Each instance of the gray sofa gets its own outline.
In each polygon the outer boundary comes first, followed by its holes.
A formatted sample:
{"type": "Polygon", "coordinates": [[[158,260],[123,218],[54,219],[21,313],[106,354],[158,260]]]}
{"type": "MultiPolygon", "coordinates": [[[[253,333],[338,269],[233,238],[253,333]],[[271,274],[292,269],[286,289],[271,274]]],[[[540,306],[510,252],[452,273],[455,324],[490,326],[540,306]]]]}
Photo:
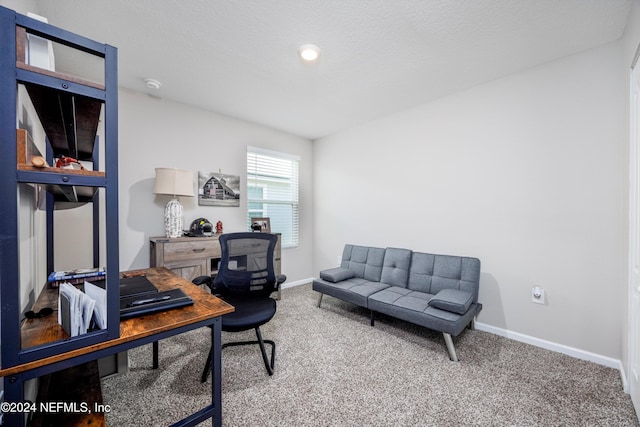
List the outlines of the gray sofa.
{"type": "Polygon", "coordinates": [[[458,361],[452,337],[459,335],[468,325],[473,329],[475,318],[482,308],[478,300],[480,269],[480,260],[476,258],[422,253],[405,249],[368,247],[347,244],[344,248],[340,267],[320,271],[320,278],[313,280],[312,289],[320,293],[318,303],[319,308],[324,294],[370,309],[371,315],[371,326],[374,326],[375,313],[381,313],[443,333],[450,359],[458,361]]]}

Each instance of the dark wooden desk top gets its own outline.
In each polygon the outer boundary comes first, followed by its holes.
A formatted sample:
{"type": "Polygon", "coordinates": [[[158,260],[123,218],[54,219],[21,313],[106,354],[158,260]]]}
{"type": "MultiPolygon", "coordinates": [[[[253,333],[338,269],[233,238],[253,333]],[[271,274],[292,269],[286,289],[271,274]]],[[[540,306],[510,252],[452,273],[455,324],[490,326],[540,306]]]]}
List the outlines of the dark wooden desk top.
{"type": "MultiPolygon", "coordinates": [[[[176,288],[180,288],[195,301],[193,305],[120,321],[120,337],[115,339],[99,343],[27,363],[0,370],[0,377],[8,376],[97,351],[149,336],[217,317],[234,311],[233,306],[199,288],[187,280],[162,267],[124,272],[121,276],[144,275],[161,291],[176,288]]],[[[28,320],[24,327],[22,336],[23,348],[27,348],[56,340],[69,338],[57,322],[57,311],[53,314],[44,318],[28,320]]],[[[48,304],[53,302],[51,298],[55,293],[55,306],[57,306],[57,289],[46,288],[43,292],[48,304]]],[[[40,297],[33,311],[41,309],[40,297]]]]}

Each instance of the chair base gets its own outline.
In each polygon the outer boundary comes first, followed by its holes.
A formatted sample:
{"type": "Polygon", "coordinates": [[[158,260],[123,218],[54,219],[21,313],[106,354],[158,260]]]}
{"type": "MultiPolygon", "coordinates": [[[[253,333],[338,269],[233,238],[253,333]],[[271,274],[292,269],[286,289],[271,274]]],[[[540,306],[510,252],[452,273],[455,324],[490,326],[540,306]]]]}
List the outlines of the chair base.
{"type": "MultiPolygon", "coordinates": [[[[226,347],[245,345],[252,345],[259,344],[265,367],[269,375],[273,375],[273,373],[275,362],[275,342],[271,340],[263,340],[259,327],[255,328],[257,340],[250,341],[232,342],[222,344],[222,350],[226,347]],[[271,345],[271,354],[270,361],[267,355],[265,347],[265,343],[271,345]]],[[[212,354],[210,350],[201,378],[202,383],[206,382],[211,371],[212,354]]]]}

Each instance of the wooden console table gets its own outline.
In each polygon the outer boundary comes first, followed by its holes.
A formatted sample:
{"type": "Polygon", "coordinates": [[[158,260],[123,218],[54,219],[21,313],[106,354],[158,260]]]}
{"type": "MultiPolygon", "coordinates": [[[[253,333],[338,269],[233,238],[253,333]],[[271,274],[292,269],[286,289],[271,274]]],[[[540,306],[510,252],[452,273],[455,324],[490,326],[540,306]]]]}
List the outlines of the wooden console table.
{"type": "MultiPolygon", "coordinates": [[[[28,380],[46,375],[146,344],[206,326],[210,326],[213,353],[212,376],[212,404],[173,425],[175,426],[194,426],[210,418],[214,426],[222,426],[221,395],[221,325],[220,316],[231,312],[235,309],[227,303],[203,290],[165,268],[159,267],[126,273],[143,274],[161,291],[180,288],[195,301],[193,305],[120,321],[120,337],[64,353],[0,370],[0,377],[4,377],[5,402],[24,402],[24,382],[28,380]]],[[[5,426],[23,426],[23,413],[4,413],[5,426]]],[[[62,329],[57,323],[56,315],[36,320],[52,322],[52,327],[62,329]]],[[[199,381],[198,377],[184,381],[199,381]]]]}
{"type": "MultiPolygon", "coordinates": [[[[180,237],[176,238],[158,237],[150,238],[150,267],[162,266],[166,268],[188,280],[192,280],[199,276],[211,276],[216,274],[221,256],[221,252],[218,235],[207,237],[180,237]]],[[[274,269],[276,276],[281,275],[281,233],[276,233],[278,240],[274,252],[274,269]]],[[[282,292],[279,287],[276,292],[276,297],[279,301],[282,292]]]]}

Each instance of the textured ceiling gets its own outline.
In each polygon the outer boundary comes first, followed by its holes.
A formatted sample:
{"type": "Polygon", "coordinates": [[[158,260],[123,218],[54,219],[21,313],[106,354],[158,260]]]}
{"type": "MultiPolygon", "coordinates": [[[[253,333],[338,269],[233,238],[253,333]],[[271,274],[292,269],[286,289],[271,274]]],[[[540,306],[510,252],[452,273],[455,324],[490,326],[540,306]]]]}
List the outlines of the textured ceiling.
{"type": "Polygon", "coordinates": [[[632,0],[245,0],[108,0],[36,0],[37,13],[46,17],[52,24],[117,47],[119,51],[119,86],[148,93],[142,79],[149,77],[162,81],[162,87],[154,95],[269,126],[311,139],[315,139],[524,69],[616,40],[622,35],[632,0]],[[299,46],[307,43],[317,44],[322,49],[320,61],[312,65],[302,64],[296,53],[299,46]]]}

